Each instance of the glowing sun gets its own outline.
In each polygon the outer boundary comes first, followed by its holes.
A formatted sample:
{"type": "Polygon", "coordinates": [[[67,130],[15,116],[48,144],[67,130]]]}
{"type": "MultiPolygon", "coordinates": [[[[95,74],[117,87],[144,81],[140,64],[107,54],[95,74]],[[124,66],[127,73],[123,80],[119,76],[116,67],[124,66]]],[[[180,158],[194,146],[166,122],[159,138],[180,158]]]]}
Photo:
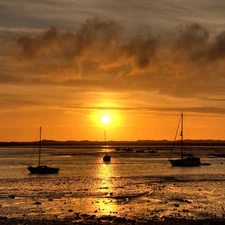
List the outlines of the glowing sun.
{"type": "Polygon", "coordinates": [[[102,117],[102,121],[104,124],[108,124],[110,121],[110,117],[106,115],[102,117]]]}

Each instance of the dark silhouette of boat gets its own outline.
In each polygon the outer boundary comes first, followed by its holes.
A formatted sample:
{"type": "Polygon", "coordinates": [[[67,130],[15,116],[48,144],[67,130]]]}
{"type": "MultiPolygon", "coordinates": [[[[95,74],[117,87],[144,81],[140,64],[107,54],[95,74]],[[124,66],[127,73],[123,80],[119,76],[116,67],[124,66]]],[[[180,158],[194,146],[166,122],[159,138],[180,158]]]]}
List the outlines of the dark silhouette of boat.
{"type": "Polygon", "coordinates": [[[49,167],[45,165],[41,166],[42,165],[34,167],[33,166],[29,166],[28,169],[30,172],[30,173],[35,174],[51,174],[58,173],[59,169],[60,168],[57,168],[49,167]]]}
{"type": "Polygon", "coordinates": [[[157,150],[156,150],[149,148],[148,149],[148,153],[157,153],[157,150]]]}
{"type": "MultiPolygon", "coordinates": [[[[180,135],[181,139],[180,144],[180,158],[178,159],[170,159],[174,146],[173,144],[173,147],[170,154],[169,160],[172,165],[172,166],[181,167],[192,167],[201,166],[200,158],[195,156],[192,154],[184,154],[183,151],[183,113],[181,113],[181,117],[178,126],[179,129],[179,125],[181,128],[180,135]]],[[[176,138],[175,137],[174,144],[175,142],[176,138]]],[[[176,130],[178,131],[178,129],[176,130]]],[[[177,135],[177,132],[176,133],[177,135]]]]}
{"type": "Polygon", "coordinates": [[[31,172],[29,173],[36,174],[53,174],[58,173],[59,169],[60,168],[50,167],[46,166],[48,165],[41,165],[41,137],[42,127],[40,127],[40,134],[39,147],[38,156],[39,154],[38,162],[38,166],[30,166],[26,168],[31,172]]]}
{"type": "Polygon", "coordinates": [[[140,149],[142,150],[136,150],[137,153],[143,153],[144,151],[144,149],[140,149]]]}
{"type": "Polygon", "coordinates": [[[128,147],[126,148],[122,148],[122,151],[131,152],[135,151],[134,150],[128,147]]]}
{"type": "Polygon", "coordinates": [[[110,157],[107,153],[103,158],[103,161],[106,162],[110,162],[111,160],[111,155],[110,157]]]}
{"type": "MultiPolygon", "coordinates": [[[[106,153],[104,157],[103,158],[103,162],[110,162],[111,160],[111,156],[106,153]]],[[[104,129],[104,135],[105,147],[106,145],[106,132],[104,129]]]]}

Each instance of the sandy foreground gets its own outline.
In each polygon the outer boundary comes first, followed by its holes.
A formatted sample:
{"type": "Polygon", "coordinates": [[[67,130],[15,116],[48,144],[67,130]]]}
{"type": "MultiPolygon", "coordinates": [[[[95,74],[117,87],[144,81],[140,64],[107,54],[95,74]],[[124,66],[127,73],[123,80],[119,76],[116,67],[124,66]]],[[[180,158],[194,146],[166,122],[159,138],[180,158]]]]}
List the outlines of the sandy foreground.
{"type": "Polygon", "coordinates": [[[53,225],[51,224],[58,225],[70,225],[75,224],[86,225],[93,224],[100,225],[111,224],[120,225],[118,224],[127,225],[142,225],[146,224],[155,225],[220,225],[225,224],[225,219],[219,218],[210,218],[198,220],[181,218],[168,217],[158,218],[158,217],[147,220],[142,218],[134,219],[128,219],[119,217],[111,216],[107,216],[97,217],[93,215],[82,214],[82,215],[75,213],[74,216],[66,218],[34,218],[30,217],[12,218],[8,218],[0,215],[0,224],[3,225],[53,225]]]}

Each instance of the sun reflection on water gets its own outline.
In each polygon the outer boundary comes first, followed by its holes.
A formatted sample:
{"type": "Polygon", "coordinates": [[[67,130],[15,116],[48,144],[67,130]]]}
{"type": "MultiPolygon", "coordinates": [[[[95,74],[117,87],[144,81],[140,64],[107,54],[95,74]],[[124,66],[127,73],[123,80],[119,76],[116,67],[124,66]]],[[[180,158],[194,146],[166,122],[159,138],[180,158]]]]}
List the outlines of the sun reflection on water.
{"type": "Polygon", "coordinates": [[[118,208],[116,201],[113,198],[113,193],[115,188],[113,182],[112,175],[113,177],[113,172],[112,168],[111,163],[100,163],[98,169],[99,185],[99,189],[102,194],[103,198],[101,198],[95,203],[96,205],[94,206],[98,209],[98,213],[101,215],[111,215],[118,212],[118,208]]]}

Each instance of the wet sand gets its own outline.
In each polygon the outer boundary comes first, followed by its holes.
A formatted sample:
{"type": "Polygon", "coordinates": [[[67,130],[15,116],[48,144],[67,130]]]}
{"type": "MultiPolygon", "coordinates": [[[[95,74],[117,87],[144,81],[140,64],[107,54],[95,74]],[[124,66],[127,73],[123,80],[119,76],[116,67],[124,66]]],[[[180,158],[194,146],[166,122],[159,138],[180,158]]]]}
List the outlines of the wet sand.
{"type": "MultiPolygon", "coordinates": [[[[225,164],[223,159],[212,158],[210,167],[205,167],[188,169],[172,168],[165,157],[166,153],[159,152],[157,157],[148,154],[140,153],[134,157],[129,153],[124,155],[115,151],[113,161],[109,164],[104,164],[98,154],[93,155],[91,149],[85,149],[87,154],[72,156],[55,156],[54,160],[61,169],[60,173],[55,176],[34,176],[29,174],[26,167],[26,163],[30,155],[26,149],[3,149],[3,156],[0,160],[1,173],[0,200],[0,224],[6,225],[65,224],[100,224],[139,224],[178,225],[192,224],[196,225],[225,224],[225,200],[224,187],[225,177],[224,173],[225,164]]],[[[49,152],[44,158],[51,160],[53,156],[49,152]]],[[[209,158],[203,158],[203,162],[208,162],[209,158]]]]}
{"type": "Polygon", "coordinates": [[[143,218],[131,219],[122,218],[113,216],[109,216],[97,217],[93,215],[86,215],[88,214],[80,215],[75,213],[73,217],[65,218],[62,219],[58,218],[47,219],[45,218],[26,218],[28,217],[20,218],[9,218],[0,216],[0,225],[17,225],[21,224],[25,225],[63,225],[61,224],[68,225],[76,224],[85,225],[93,224],[100,225],[112,224],[115,225],[147,225],[145,224],[154,225],[220,225],[225,224],[225,219],[214,218],[210,218],[198,220],[189,219],[181,218],[168,217],[158,218],[152,218],[151,220],[147,220],[143,218]]]}

